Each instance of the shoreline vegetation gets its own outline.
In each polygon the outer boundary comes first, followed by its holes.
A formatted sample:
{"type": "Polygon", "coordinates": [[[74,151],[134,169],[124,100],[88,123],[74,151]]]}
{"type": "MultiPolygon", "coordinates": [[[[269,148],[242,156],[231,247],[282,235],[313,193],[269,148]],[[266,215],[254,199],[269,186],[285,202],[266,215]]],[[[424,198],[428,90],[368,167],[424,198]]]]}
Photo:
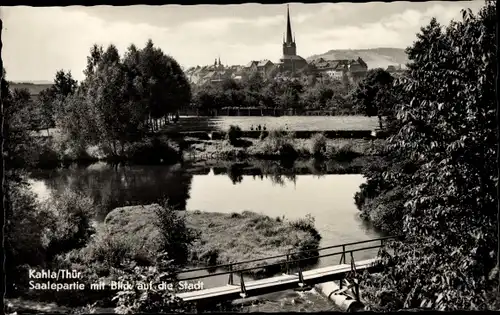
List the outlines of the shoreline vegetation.
{"type": "Polygon", "coordinates": [[[246,133],[241,131],[238,126],[231,126],[229,132],[192,132],[181,134],[158,134],[150,136],[140,141],[126,144],[119,155],[112,153],[101,146],[94,145],[79,148],[66,139],[59,133],[53,131],[53,135],[49,137],[34,137],[33,154],[29,157],[34,168],[48,169],[61,167],[75,163],[84,165],[102,161],[112,163],[153,164],[172,164],[182,161],[193,161],[216,160],[224,161],[248,159],[269,160],[286,160],[290,161],[307,159],[332,160],[341,162],[350,161],[361,156],[373,156],[384,142],[383,136],[373,137],[368,137],[369,131],[345,131],[344,138],[337,138],[335,134],[344,131],[324,132],[293,132],[278,130],[246,133]]]}

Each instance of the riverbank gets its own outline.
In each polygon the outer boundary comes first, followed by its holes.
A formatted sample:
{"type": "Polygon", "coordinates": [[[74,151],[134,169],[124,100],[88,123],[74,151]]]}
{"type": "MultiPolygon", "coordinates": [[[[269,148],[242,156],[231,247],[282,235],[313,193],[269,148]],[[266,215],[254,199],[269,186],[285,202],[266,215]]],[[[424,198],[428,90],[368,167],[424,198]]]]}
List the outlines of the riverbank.
{"type": "MultiPolygon", "coordinates": [[[[59,133],[54,132],[51,137],[33,137],[32,153],[29,159],[31,164],[34,168],[51,169],[75,163],[82,164],[89,164],[101,161],[113,163],[127,163],[147,165],[159,165],[172,164],[181,161],[228,160],[238,160],[250,158],[264,160],[289,160],[317,158],[325,160],[349,161],[361,156],[371,156],[385,140],[376,138],[331,138],[328,132],[307,132],[307,135],[276,130],[268,132],[259,132],[260,137],[243,137],[247,133],[240,131],[240,135],[230,137],[227,133],[212,133],[213,139],[208,139],[210,134],[203,132],[198,133],[179,134],[175,136],[162,134],[149,136],[139,141],[126,144],[117,151],[101,145],[77,145],[59,133]]],[[[345,133],[352,133],[357,131],[345,131],[345,133]]]]}
{"type": "Polygon", "coordinates": [[[183,153],[184,160],[192,160],[196,161],[211,160],[229,160],[251,158],[266,160],[289,159],[287,160],[318,158],[325,160],[345,161],[349,161],[361,156],[370,156],[376,154],[376,148],[385,141],[382,139],[368,140],[362,139],[330,139],[325,137],[320,133],[316,134],[313,138],[305,139],[295,138],[291,135],[286,133],[280,134],[272,134],[264,139],[240,138],[233,143],[229,140],[203,140],[187,137],[184,141],[186,150],[183,153]]]}
{"type": "MultiPolygon", "coordinates": [[[[230,214],[195,211],[178,213],[185,217],[187,227],[193,230],[197,237],[189,249],[188,264],[193,266],[212,266],[284,254],[288,251],[313,250],[318,248],[321,237],[314,226],[314,220],[307,218],[301,220],[289,221],[284,218],[274,218],[248,211],[230,214]]],[[[114,238],[127,241],[130,245],[127,255],[134,256],[140,255],[149,260],[158,250],[160,232],[155,224],[158,220],[156,213],[157,204],[143,206],[134,206],[118,208],[109,213],[104,222],[104,226],[101,231],[114,238]]],[[[262,274],[266,276],[281,270],[257,269],[251,273],[254,277],[262,274]]],[[[239,268],[249,268],[258,267],[264,264],[268,264],[273,261],[255,262],[239,266],[239,268]]],[[[273,262],[285,261],[281,259],[273,262]]]]}

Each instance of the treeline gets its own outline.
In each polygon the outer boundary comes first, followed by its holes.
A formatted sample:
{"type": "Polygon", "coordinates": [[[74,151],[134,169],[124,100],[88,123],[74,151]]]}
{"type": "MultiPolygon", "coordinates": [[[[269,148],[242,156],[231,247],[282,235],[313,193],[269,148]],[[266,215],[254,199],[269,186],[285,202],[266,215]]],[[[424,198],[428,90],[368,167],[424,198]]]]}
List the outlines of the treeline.
{"type": "Polygon", "coordinates": [[[27,90],[14,91],[14,100],[27,105],[34,110],[30,116],[30,129],[37,129],[57,127],[74,142],[82,146],[98,144],[117,155],[124,150],[125,144],[139,140],[152,131],[156,131],[177,113],[178,109],[189,104],[191,99],[191,88],[179,64],[171,57],[158,48],[149,40],[144,48],[139,49],[134,45],[130,45],[122,58],[114,44],[105,48],[95,45],[91,48],[83,81],[79,83],[73,79],[71,73],[62,71],[57,72],[53,86],[41,92],[38,99],[32,101],[27,90]]]}
{"type": "Polygon", "coordinates": [[[291,110],[299,114],[305,111],[324,110],[339,115],[348,115],[359,114],[358,109],[354,104],[351,88],[346,83],[335,80],[325,80],[317,83],[313,77],[309,78],[307,84],[297,79],[288,79],[278,78],[265,80],[257,71],[240,80],[226,79],[219,83],[208,83],[193,88],[193,100],[192,105],[202,113],[208,113],[225,108],[275,108],[283,110],[291,110]]]}
{"type": "Polygon", "coordinates": [[[497,232],[497,189],[498,181],[496,99],[495,95],[498,57],[495,36],[497,25],[496,2],[487,0],[485,6],[475,15],[469,10],[464,10],[462,21],[451,21],[448,26],[442,26],[434,19],[417,34],[417,39],[407,52],[410,61],[406,75],[389,87],[392,92],[380,94],[367,91],[367,105],[375,105],[377,111],[389,110],[391,121],[389,125],[392,135],[380,151],[385,163],[370,166],[364,173],[367,180],[355,198],[362,214],[380,228],[401,238],[390,245],[394,255],[384,257],[385,268],[381,274],[368,276],[363,283],[365,299],[370,301],[375,309],[384,310],[413,309],[462,310],[477,310],[498,309],[499,258],[497,232]],[[391,106],[376,106],[382,100],[391,106]]]}

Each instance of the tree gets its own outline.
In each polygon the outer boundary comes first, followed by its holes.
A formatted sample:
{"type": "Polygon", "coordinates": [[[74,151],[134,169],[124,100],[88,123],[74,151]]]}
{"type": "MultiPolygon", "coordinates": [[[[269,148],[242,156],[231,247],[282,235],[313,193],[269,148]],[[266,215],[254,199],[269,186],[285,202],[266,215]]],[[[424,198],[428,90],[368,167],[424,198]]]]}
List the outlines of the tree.
{"type": "MultiPolygon", "coordinates": [[[[141,86],[141,97],[146,101],[149,112],[149,116],[154,119],[158,119],[164,117],[169,114],[176,113],[181,107],[188,106],[191,100],[191,89],[190,84],[180,66],[173,58],[164,54],[159,48],[155,48],[152,41],[148,40],[146,47],[139,52],[139,63],[141,86]]],[[[152,123],[153,130],[157,130],[159,127],[156,121],[152,123]]]]}
{"type": "Polygon", "coordinates": [[[489,0],[476,16],[464,10],[462,21],[452,22],[444,29],[434,20],[418,34],[416,42],[407,49],[410,60],[409,71],[400,83],[404,94],[396,116],[398,131],[389,140],[386,149],[392,153],[390,163],[405,163],[413,165],[411,177],[401,169],[387,168],[384,172],[369,177],[378,177],[381,184],[404,190],[401,201],[403,214],[402,229],[403,240],[390,245],[395,255],[385,260],[386,266],[380,278],[370,276],[364,284],[383,294],[371,294],[372,290],[366,289],[367,297],[390,309],[424,307],[447,310],[488,308],[488,294],[498,285],[498,280],[489,278],[489,274],[496,264],[496,227],[497,174],[496,155],[495,79],[497,62],[495,37],[496,27],[496,3],[489,0]]]}
{"type": "Polygon", "coordinates": [[[392,102],[391,91],[394,79],[391,74],[380,68],[375,69],[371,69],[367,72],[367,76],[359,84],[353,94],[357,103],[361,110],[360,111],[364,112],[366,116],[377,116],[379,120],[379,126],[382,130],[382,116],[390,115],[392,112],[394,104],[392,102]]]}

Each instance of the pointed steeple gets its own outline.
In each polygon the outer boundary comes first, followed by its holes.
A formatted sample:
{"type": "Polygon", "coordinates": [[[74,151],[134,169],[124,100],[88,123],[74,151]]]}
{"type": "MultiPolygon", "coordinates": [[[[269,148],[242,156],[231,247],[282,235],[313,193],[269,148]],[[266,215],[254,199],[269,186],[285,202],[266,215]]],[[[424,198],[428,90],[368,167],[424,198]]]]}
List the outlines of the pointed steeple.
{"type": "Polygon", "coordinates": [[[286,39],[286,43],[289,44],[293,42],[292,35],[291,25],[289,9],[289,5],[287,3],[287,28],[286,39]]]}

